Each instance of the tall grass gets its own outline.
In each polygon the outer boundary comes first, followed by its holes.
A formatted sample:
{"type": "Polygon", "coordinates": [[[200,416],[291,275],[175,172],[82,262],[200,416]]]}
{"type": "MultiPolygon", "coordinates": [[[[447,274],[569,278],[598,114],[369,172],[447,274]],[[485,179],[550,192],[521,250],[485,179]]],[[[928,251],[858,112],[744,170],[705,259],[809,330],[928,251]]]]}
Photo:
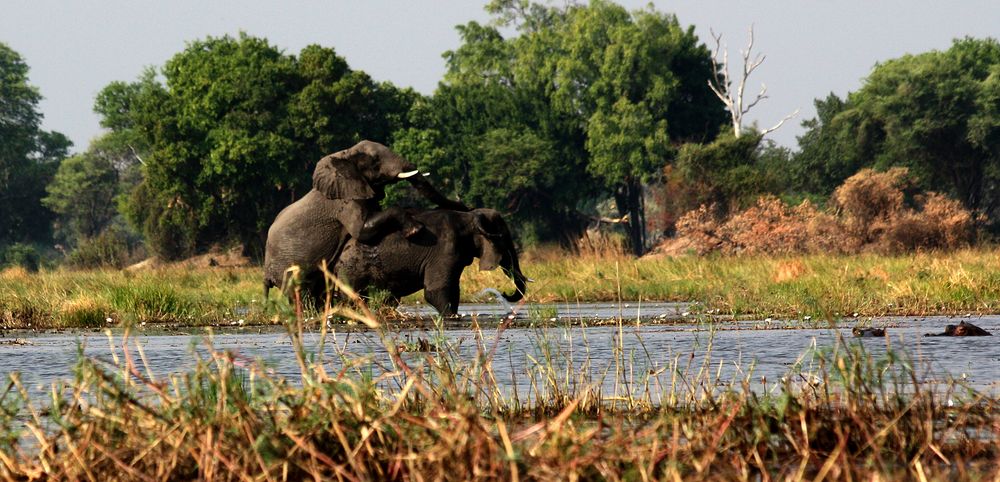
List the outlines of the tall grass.
{"type": "Polygon", "coordinates": [[[30,273],[18,268],[11,268],[0,272],[0,323],[5,328],[48,328],[116,326],[122,322],[129,324],[159,323],[205,325],[224,325],[240,323],[265,323],[270,320],[265,314],[259,269],[245,268],[221,268],[195,269],[178,267],[136,272],[113,270],[59,270],[30,273]]]}
{"type": "MultiPolygon", "coordinates": [[[[905,255],[862,254],[858,255],[746,256],[697,256],[632,258],[616,250],[595,251],[587,255],[575,255],[556,250],[539,249],[523,254],[521,264],[526,274],[537,281],[528,285],[528,302],[643,301],[688,301],[718,313],[744,317],[835,318],[856,313],[869,316],[893,315],[988,314],[1000,312],[1000,250],[982,248],[945,253],[927,252],[905,255]]],[[[164,268],[145,272],[56,270],[31,273],[17,267],[0,272],[0,328],[42,328],[116,326],[123,321],[130,324],[155,323],[200,325],[259,324],[273,322],[264,309],[260,268],[164,268]]],[[[464,272],[461,282],[463,302],[470,303],[483,288],[512,289],[512,282],[498,271],[481,272],[472,266],[464,272]]],[[[422,294],[411,296],[406,302],[422,301],[422,294]]]]}
{"type": "MultiPolygon", "coordinates": [[[[553,251],[529,253],[522,265],[526,274],[538,281],[528,286],[530,300],[546,302],[661,300],[700,302],[710,309],[738,316],[834,317],[858,313],[871,316],[994,313],[1000,311],[1000,251],[991,248],[963,250],[948,253],[928,252],[900,255],[863,254],[855,255],[741,256],[689,256],[635,259],[623,255],[580,257],[553,251]]],[[[506,286],[503,276],[497,273],[466,270],[462,289],[469,294],[487,286],[506,286]]]]}
{"type": "Polygon", "coordinates": [[[148,364],[140,343],[126,334],[113,339],[111,359],[81,358],[74,380],[52,387],[51,400],[42,407],[14,374],[0,398],[0,475],[7,479],[42,478],[74,480],[353,480],[588,479],[633,480],[910,479],[921,480],[988,477],[997,470],[998,400],[955,383],[919,384],[916,361],[895,353],[878,360],[859,347],[843,343],[820,355],[818,368],[759,386],[751,370],[725,381],[708,349],[701,359],[678,357],[653,372],[638,370],[631,354],[620,345],[614,351],[614,372],[592,379],[585,356],[558,352],[541,331],[538,350],[543,355],[520,374],[532,380],[530,394],[509,394],[495,375],[495,347],[505,326],[492,333],[477,330],[477,356],[465,359],[440,339],[429,352],[403,355],[397,335],[386,329],[354,295],[355,307],[327,307],[324,315],[349,317],[376,330],[389,361],[351,352],[321,323],[318,346],[306,346],[303,332],[308,329],[296,305],[277,306],[295,348],[300,374],[294,381],[276,377],[263,363],[211,347],[211,338],[192,372],[159,377],[148,364]],[[326,363],[324,343],[335,343],[339,364],[326,363]],[[600,377],[616,379],[609,393],[600,377]]]}

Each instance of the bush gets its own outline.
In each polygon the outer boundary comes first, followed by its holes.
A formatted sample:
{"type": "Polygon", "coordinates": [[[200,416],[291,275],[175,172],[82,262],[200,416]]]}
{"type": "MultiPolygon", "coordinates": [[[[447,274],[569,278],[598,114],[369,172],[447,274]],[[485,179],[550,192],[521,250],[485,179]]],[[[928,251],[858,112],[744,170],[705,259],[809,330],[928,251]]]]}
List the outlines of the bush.
{"type": "Polygon", "coordinates": [[[957,201],[946,197],[938,193],[930,193],[919,198],[921,209],[917,211],[909,211],[902,214],[895,219],[891,219],[878,245],[878,251],[895,252],[925,248],[953,249],[969,245],[974,235],[973,216],[957,201]]]}
{"type": "Polygon", "coordinates": [[[970,245],[974,235],[974,216],[957,201],[938,193],[912,195],[913,184],[905,168],[894,168],[883,173],[865,169],[845,181],[831,196],[834,212],[822,212],[807,200],[793,209],[772,195],[759,198],[756,205],[725,219],[713,214],[716,210],[703,206],[684,215],[678,221],[678,237],[686,239],[684,244],[700,254],[711,252],[756,254],[821,253],[857,253],[863,251],[890,253],[926,249],[954,249],[970,245]]]}
{"type": "Polygon", "coordinates": [[[892,225],[903,217],[905,195],[903,191],[911,187],[907,168],[893,168],[885,172],[877,172],[871,169],[864,169],[849,178],[835,190],[831,198],[834,205],[842,212],[845,225],[852,235],[861,239],[862,243],[872,243],[881,238],[892,225]]]}
{"type": "Polygon", "coordinates": [[[798,207],[790,208],[777,198],[767,196],[759,199],[756,205],[734,216],[725,224],[723,231],[732,242],[734,251],[751,254],[766,253],[781,253],[850,252],[856,249],[856,241],[847,236],[842,223],[834,216],[817,210],[813,204],[807,200],[802,202],[798,207]]]}
{"type": "Polygon", "coordinates": [[[792,209],[774,196],[766,196],[759,198],[756,205],[725,220],[720,220],[712,214],[712,210],[704,206],[685,215],[678,222],[678,234],[689,239],[694,250],[700,254],[716,251],[728,254],[742,253],[749,254],[770,254],[831,252],[840,253],[856,251],[856,240],[848,236],[842,224],[835,216],[819,211],[808,199],[792,209]]]}
{"type": "Polygon", "coordinates": [[[92,238],[81,240],[76,248],[68,255],[67,264],[77,268],[99,268],[103,267],[122,268],[131,260],[131,252],[125,234],[118,230],[109,229],[92,238]]]}
{"type": "Polygon", "coordinates": [[[41,258],[36,248],[26,244],[18,243],[7,247],[0,257],[3,266],[18,266],[23,268],[30,272],[37,272],[40,266],[41,258]]]}

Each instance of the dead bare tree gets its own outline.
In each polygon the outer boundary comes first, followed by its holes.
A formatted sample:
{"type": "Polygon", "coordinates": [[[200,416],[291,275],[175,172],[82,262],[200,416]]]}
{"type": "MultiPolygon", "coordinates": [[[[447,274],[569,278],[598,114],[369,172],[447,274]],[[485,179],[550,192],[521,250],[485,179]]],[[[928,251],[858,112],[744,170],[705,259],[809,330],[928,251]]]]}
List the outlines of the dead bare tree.
{"type": "MultiPolygon", "coordinates": [[[[746,50],[740,50],[743,63],[742,72],[735,93],[733,89],[733,81],[729,74],[728,50],[723,47],[721,34],[710,31],[716,45],[712,56],[713,78],[708,80],[708,85],[715,94],[725,105],[731,116],[735,137],[740,137],[742,133],[742,120],[745,115],[762,100],[768,98],[766,85],[762,83],[760,91],[753,100],[748,103],[744,100],[746,84],[749,77],[764,61],[766,57],[759,53],[751,59],[754,42],[753,24],[749,29],[749,41],[746,50]],[[722,51],[722,68],[719,67],[718,61],[720,50],[722,51]]],[[[765,135],[781,127],[783,123],[797,115],[799,108],[792,113],[788,115],[772,127],[761,132],[761,136],[765,135]]]]}

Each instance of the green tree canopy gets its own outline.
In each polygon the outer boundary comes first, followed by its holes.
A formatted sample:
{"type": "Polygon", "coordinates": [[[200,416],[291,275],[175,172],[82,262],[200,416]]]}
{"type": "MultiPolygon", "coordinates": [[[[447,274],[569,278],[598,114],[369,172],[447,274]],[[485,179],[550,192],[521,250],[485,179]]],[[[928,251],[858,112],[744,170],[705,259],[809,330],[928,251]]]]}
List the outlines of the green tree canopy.
{"type": "MultiPolygon", "coordinates": [[[[464,42],[458,49],[445,53],[449,71],[432,99],[415,115],[414,123],[422,128],[408,133],[414,139],[435,139],[438,147],[427,152],[407,153],[423,162],[440,164],[438,170],[456,175],[455,191],[469,202],[501,209],[524,222],[555,227],[572,211],[592,206],[596,197],[614,196],[621,214],[629,213],[634,251],[643,251],[642,184],[658,175],[680,142],[712,139],[725,119],[724,110],[705,83],[712,73],[710,53],[689,28],[684,30],[674,16],[649,9],[631,13],[614,3],[599,1],[557,9],[521,0],[497,0],[487,7],[498,25],[515,25],[520,35],[505,39],[496,27],[471,22],[458,28],[464,42]]],[[[556,229],[539,235],[543,239],[558,236],[556,229]]]]}
{"type": "Polygon", "coordinates": [[[132,193],[125,209],[129,219],[143,230],[149,248],[168,259],[187,255],[214,242],[239,241],[250,254],[259,254],[265,232],[277,211],[308,191],[314,162],[327,153],[346,148],[364,137],[384,143],[402,120],[415,94],[372,81],[365,73],[354,71],[331,49],[313,45],[304,48],[298,57],[285,54],[263,39],[241,34],[236,38],[227,36],[196,41],[169,60],[161,70],[162,84],[153,71],[144,73],[136,83],[112,83],[100,93],[95,107],[108,127],[143,158],[143,180],[132,193]]]}
{"type": "Polygon", "coordinates": [[[85,152],[65,158],[60,164],[52,180],[46,188],[48,195],[41,201],[56,214],[55,230],[58,237],[72,245],[77,245],[80,241],[96,237],[111,224],[118,214],[115,198],[138,184],[138,164],[129,146],[123,144],[115,133],[108,133],[92,142],[85,152]]]}
{"type": "Polygon", "coordinates": [[[52,213],[42,205],[41,199],[45,194],[45,187],[52,176],[60,159],[66,156],[71,143],[65,136],[56,132],[46,132],[41,129],[42,114],[38,110],[38,104],[42,98],[37,89],[28,82],[28,67],[20,55],[5,44],[0,43],[0,245],[14,242],[41,241],[48,238],[52,213]]]}
{"type": "Polygon", "coordinates": [[[1000,45],[996,40],[966,38],[955,41],[949,49],[905,56],[877,65],[859,90],[851,93],[844,102],[832,95],[823,101],[817,101],[818,118],[803,124],[809,129],[800,139],[801,153],[795,157],[802,169],[812,168],[815,174],[799,176],[803,186],[829,191],[861,167],[887,168],[893,166],[906,166],[924,187],[946,192],[958,199],[969,209],[990,215],[995,223],[1000,201],[1000,106],[1000,45]]]}

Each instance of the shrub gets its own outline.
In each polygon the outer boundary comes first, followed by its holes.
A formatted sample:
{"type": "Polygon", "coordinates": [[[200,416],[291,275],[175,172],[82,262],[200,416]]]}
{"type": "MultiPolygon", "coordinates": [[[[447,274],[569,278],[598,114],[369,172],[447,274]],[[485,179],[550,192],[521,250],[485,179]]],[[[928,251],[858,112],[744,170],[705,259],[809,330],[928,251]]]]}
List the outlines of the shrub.
{"type": "Polygon", "coordinates": [[[851,234],[861,239],[862,244],[876,242],[895,222],[901,219],[904,208],[904,191],[912,186],[906,168],[893,168],[885,172],[877,172],[871,169],[864,169],[847,179],[832,195],[833,204],[841,211],[845,225],[851,234]]]}
{"type": "Polygon", "coordinates": [[[120,268],[124,267],[131,258],[128,242],[124,234],[116,229],[109,229],[94,237],[81,239],[77,247],[68,255],[67,264],[77,268],[99,268],[103,267],[120,268]]]}
{"type": "Polygon", "coordinates": [[[924,248],[933,249],[953,249],[969,245],[973,235],[973,216],[957,201],[946,197],[938,193],[930,193],[919,198],[921,209],[917,211],[908,211],[889,221],[883,236],[879,241],[877,250],[885,252],[897,252],[924,248]]]}
{"type": "Polygon", "coordinates": [[[677,222],[677,229],[678,237],[688,239],[693,250],[699,254],[704,254],[714,251],[727,251],[730,243],[723,239],[721,231],[722,224],[718,218],[714,216],[711,209],[703,205],[698,208],[687,213],[680,217],[677,222]]]}
{"type": "Polygon", "coordinates": [[[760,197],[755,205],[724,220],[714,214],[715,210],[703,206],[684,215],[678,221],[678,235],[700,255],[710,252],[759,254],[818,253],[853,253],[871,251],[887,253],[927,249],[954,249],[970,245],[974,235],[974,217],[959,202],[935,192],[911,196],[913,185],[905,168],[894,168],[884,173],[866,169],[846,180],[831,197],[835,212],[821,212],[808,199],[794,209],[773,196],[760,197]]]}
{"type": "Polygon", "coordinates": [[[23,268],[30,272],[37,272],[40,266],[41,258],[36,248],[26,244],[18,243],[8,247],[0,258],[3,266],[18,266],[23,268]]]}

